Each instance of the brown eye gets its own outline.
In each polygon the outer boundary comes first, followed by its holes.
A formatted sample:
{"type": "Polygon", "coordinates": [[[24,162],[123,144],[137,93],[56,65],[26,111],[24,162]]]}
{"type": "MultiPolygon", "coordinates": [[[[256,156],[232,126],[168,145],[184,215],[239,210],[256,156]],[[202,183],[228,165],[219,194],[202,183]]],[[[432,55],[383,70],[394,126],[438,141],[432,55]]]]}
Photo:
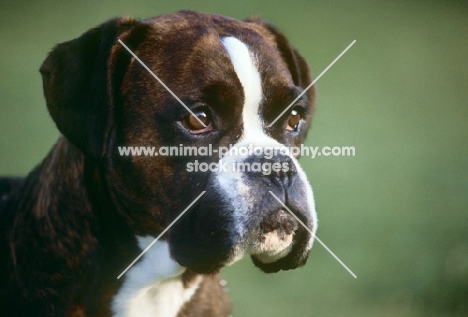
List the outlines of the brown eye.
{"type": "Polygon", "coordinates": [[[286,130],[291,131],[297,131],[299,124],[301,120],[301,116],[298,110],[297,109],[293,109],[290,114],[288,118],[288,124],[286,128],[286,130]]]}
{"type": "Polygon", "coordinates": [[[183,119],[183,123],[186,128],[193,134],[197,134],[209,131],[213,130],[212,129],[211,118],[207,111],[194,111],[195,114],[200,121],[195,118],[196,117],[191,114],[183,119]],[[199,121],[203,122],[206,126],[205,128],[199,121]]]}

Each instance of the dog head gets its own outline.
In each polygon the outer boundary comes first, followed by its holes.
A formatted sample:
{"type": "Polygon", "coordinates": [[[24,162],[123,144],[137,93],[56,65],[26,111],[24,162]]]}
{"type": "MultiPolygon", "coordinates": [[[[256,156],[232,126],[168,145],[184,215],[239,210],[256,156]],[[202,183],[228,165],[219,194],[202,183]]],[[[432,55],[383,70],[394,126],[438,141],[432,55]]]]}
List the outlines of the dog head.
{"type": "Polygon", "coordinates": [[[180,264],[200,273],[213,272],[247,254],[251,255],[255,264],[266,272],[291,269],[302,265],[306,262],[317,224],[312,192],[305,175],[294,156],[276,151],[267,157],[255,151],[245,153],[237,150],[244,148],[274,149],[283,146],[299,146],[304,140],[314,109],[314,90],[310,89],[270,127],[269,126],[283,111],[311,82],[308,65],[281,33],[261,20],[240,21],[220,16],[189,12],[180,12],[140,21],[124,18],[117,18],[87,32],[77,39],[60,44],[51,52],[41,67],[47,104],[52,117],[65,138],[84,153],[85,157],[101,166],[114,205],[137,235],[156,235],[168,226],[202,191],[206,192],[169,230],[164,238],[169,242],[172,257],[180,264]],[[215,149],[232,145],[221,160],[218,154],[193,157],[175,156],[120,156],[118,146],[191,147],[205,147],[210,145],[215,149]],[[127,45],[172,91],[193,113],[189,112],[118,42],[118,38],[127,45]],[[194,160],[200,163],[224,165],[226,169],[206,172],[187,169],[194,160]],[[245,165],[243,170],[237,169],[239,163],[245,165]],[[246,164],[262,170],[245,168],[246,164]],[[309,228],[304,228],[297,218],[309,228]]]}

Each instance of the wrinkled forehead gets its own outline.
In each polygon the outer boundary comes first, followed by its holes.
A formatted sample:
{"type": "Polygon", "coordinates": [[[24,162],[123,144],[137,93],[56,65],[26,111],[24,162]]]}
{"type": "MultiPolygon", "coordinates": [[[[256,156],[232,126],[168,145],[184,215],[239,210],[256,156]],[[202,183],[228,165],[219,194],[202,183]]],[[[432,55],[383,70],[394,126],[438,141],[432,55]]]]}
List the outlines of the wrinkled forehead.
{"type": "Polygon", "coordinates": [[[202,15],[195,13],[188,14],[175,14],[167,16],[161,16],[145,21],[150,27],[151,38],[156,41],[163,52],[159,57],[167,62],[174,61],[186,68],[203,65],[202,73],[205,69],[219,70],[229,64],[232,57],[226,49],[223,39],[231,37],[235,38],[246,46],[258,69],[263,81],[270,81],[273,77],[276,83],[285,86],[292,85],[293,81],[286,65],[281,57],[272,34],[258,25],[217,15],[202,15]]]}

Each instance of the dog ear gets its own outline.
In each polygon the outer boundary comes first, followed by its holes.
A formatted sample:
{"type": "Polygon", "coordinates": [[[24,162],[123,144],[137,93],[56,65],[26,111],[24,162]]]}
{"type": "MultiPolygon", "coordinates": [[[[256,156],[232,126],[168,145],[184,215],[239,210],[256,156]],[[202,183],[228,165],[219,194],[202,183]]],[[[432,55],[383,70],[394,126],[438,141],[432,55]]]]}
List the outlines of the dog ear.
{"type": "MultiPolygon", "coordinates": [[[[286,37],[274,27],[261,19],[255,18],[250,18],[245,21],[251,23],[255,26],[260,28],[260,32],[266,35],[267,38],[272,38],[276,45],[278,50],[279,51],[291,74],[294,84],[304,89],[312,82],[310,69],[306,61],[291,45],[286,37]]],[[[312,114],[315,106],[315,84],[306,93],[309,100],[310,114],[312,114]]]]}
{"type": "Polygon", "coordinates": [[[73,40],[59,44],[51,51],[43,63],[40,69],[42,75],[44,93],[48,109],[60,132],[86,155],[96,159],[102,158],[107,150],[106,145],[112,119],[112,68],[115,67],[112,56],[116,51],[113,47],[120,44],[116,41],[120,35],[134,27],[138,22],[129,18],[121,17],[109,21],[88,31],[81,36],[73,40]]]}

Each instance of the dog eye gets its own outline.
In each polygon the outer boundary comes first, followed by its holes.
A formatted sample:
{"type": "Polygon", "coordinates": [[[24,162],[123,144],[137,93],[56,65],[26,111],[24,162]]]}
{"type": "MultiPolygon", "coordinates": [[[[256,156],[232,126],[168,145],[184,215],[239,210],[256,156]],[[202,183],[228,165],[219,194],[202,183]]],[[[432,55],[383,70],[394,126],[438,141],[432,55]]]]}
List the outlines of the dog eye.
{"type": "Polygon", "coordinates": [[[300,111],[297,109],[293,109],[290,114],[288,118],[288,120],[286,130],[296,132],[298,129],[300,122],[302,118],[300,111]]]}
{"type": "Polygon", "coordinates": [[[184,118],[183,121],[184,126],[193,134],[199,134],[205,132],[210,131],[213,129],[210,115],[207,111],[201,110],[197,110],[199,111],[194,111],[194,113],[197,117],[202,122],[207,126],[205,127],[191,114],[184,118]]]}

